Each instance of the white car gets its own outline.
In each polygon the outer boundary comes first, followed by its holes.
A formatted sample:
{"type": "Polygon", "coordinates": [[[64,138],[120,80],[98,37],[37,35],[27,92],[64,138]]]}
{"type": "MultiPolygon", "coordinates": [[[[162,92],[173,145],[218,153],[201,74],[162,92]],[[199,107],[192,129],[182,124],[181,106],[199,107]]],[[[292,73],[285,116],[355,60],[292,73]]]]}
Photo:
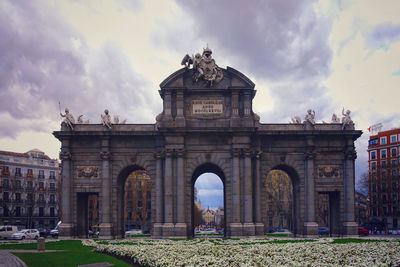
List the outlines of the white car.
{"type": "Polygon", "coordinates": [[[130,230],[125,232],[125,235],[126,237],[131,236],[138,235],[142,234],[142,230],[140,229],[132,229],[130,230]]]}
{"type": "Polygon", "coordinates": [[[23,230],[22,230],[13,234],[11,237],[11,239],[16,239],[20,240],[29,239],[38,239],[40,236],[40,234],[38,230],[36,229],[25,229],[23,230]]]}

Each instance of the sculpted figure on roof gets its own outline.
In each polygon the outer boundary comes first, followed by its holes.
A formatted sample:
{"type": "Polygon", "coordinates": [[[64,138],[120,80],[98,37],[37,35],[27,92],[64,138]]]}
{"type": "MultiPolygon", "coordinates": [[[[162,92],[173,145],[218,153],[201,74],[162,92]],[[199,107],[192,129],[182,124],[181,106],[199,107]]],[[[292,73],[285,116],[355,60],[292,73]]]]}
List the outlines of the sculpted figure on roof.
{"type": "Polygon", "coordinates": [[[215,62],[215,61],[212,57],[212,50],[208,47],[203,49],[203,54],[197,53],[191,57],[188,55],[185,56],[180,64],[187,66],[185,67],[190,68],[191,63],[194,69],[193,80],[196,84],[200,80],[205,80],[208,86],[212,86],[213,84],[217,83],[223,79],[223,73],[222,71],[215,62]]]}

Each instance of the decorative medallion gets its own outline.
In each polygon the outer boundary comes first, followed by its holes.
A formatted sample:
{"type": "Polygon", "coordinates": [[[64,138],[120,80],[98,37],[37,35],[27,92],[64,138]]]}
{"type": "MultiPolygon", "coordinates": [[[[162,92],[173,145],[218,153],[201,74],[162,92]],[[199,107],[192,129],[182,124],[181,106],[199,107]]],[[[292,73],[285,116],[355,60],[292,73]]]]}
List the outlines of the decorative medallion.
{"type": "Polygon", "coordinates": [[[79,166],[78,168],[77,166],[78,178],[97,178],[98,176],[98,167],[90,166],[79,166]]]}
{"type": "Polygon", "coordinates": [[[318,169],[318,177],[323,178],[332,178],[339,177],[339,167],[334,165],[325,165],[323,166],[319,166],[318,169]]]}

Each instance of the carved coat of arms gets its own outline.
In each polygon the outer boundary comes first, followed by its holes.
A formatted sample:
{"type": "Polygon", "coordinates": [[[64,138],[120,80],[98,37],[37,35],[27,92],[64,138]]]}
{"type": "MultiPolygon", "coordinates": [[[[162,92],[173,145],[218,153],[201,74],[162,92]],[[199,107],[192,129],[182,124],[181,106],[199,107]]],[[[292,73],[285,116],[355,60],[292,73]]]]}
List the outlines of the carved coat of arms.
{"type": "Polygon", "coordinates": [[[222,71],[215,62],[211,55],[212,55],[212,50],[208,47],[203,50],[203,54],[197,53],[192,57],[187,54],[182,60],[181,64],[186,66],[188,69],[192,63],[194,72],[193,76],[193,80],[196,84],[200,80],[206,81],[207,85],[211,86],[216,83],[217,83],[223,79],[223,73],[222,71]]]}
{"type": "Polygon", "coordinates": [[[98,177],[98,168],[93,166],[79,166],[78,168],[77,166],[78,176],[80,178],[89,178],[94,177],[94,178],[98,177]]]}

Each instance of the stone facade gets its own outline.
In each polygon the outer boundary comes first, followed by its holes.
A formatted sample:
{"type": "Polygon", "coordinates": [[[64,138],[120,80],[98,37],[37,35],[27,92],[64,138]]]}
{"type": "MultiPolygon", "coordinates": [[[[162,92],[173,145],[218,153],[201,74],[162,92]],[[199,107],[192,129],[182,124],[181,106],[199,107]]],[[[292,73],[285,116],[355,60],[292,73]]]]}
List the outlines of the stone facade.
{"type": "Polygon", "coordinates": [[[132,171],[145,169],[152,181],[152,227],[151,232],[153,237],[191,236],[193,232],[193,187],[198,176],[206,172],[218,174],[224,185],[226,236],[246,236],[263,235],[267,224],[267,199],[263,186],[269,170],[281,170],[289,174],[293,187],[293,230],[296,235],[316,235],[318,228],[316,217],[317,194],[329,195],[330,226],[335,234],[352,235],[358,233],[354,215],[354,161],[356,156],[354,142],[362,133],[353,129],[355,125],[349,125],[343,131],[341,123],[321,124],[264,124],[259,122],[259,116],[253,113],[252,101],[256,93],[254,83],[237,70],[227,67],[223,71],[223,79],[213,84],[192,80],[194,69],[183,68],[175,72],[161,83],[159,92],[163,102],[163,111],[157,116],[155,124],[137,125],[132,124],[112,125],[112,131],[101,124],[76,124],[73,131],[65,125],[53,134],[61,141],[63,222],[60,227],[61,235],[77,236],[85,226],[79,218],[85,215],[79,208],[80,203],[85,201],[86,195],[99,194],[100,236],[106,238],[123,236],[123,191],[125,180],[132,171]],[[97,169],[96,175],[78,175],[81,167],[88,167],[97,169]]]}

